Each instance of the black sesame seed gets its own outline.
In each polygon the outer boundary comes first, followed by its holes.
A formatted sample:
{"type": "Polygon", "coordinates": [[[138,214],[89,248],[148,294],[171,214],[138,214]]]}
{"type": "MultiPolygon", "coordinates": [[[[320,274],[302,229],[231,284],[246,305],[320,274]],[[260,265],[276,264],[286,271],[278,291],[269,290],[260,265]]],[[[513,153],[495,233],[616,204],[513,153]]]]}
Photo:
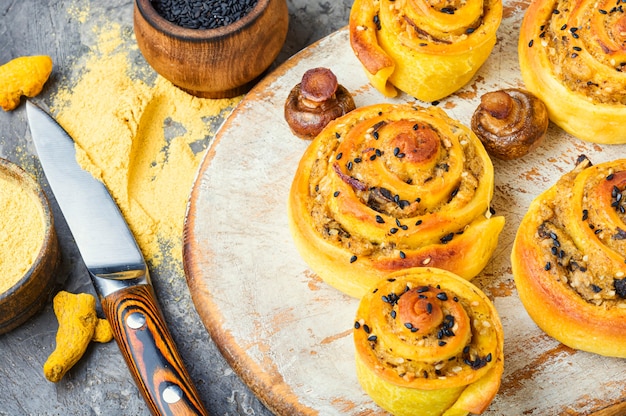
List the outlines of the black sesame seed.
{"type": "Polygon", "coordinates": [[[432,313],[433,309],[433,305],[430,303],[428,303],[427,306],[427,313],[430,314],[432,313]]]}
{"type": "Polygon", "coordinates": [[[412,329],[413,327],[412,323],[408,322],[404,324],[405,327],[409,329],[412,329]]]}
{"type": "Polygon", "coordinates": [[[336,157],[336,160],[340,160],[342,157],[342,153],[338,153],[336,157]]]}
{"type": "Polygon", "coordinates": [[[377,340],[377,336],[375,335],[370,335],[367,339],[368,341],[373,342],[377,340]]]}
{"type": "Polygon", "coordinates": [[[367,324],[364,324],[362,327],[365,333],[370,334],[371,330],[367,324]]]}
{"type": "Polygon", "coordinates": [[[354,255],[350,258],[350,263],[354,263],[357,259],[357,257],[358,256],[354,255]]]}
{"type": "Polygon", "coordinates": [[[446,244],[452,240],[454,236],[454,233],[450,233],[440,238],[440,241],[442,244],[446,244]]]}
{"type": "Polygon", "coordinates": [[[380,20],[378,14],[376,14],[373,19],[373,21],[375,24],[377,28],[377,30],[381,30],[381,25],[380,20]]]}
{"type": "Polygon", "coordinates": [[[376,215],[376,222],[379,223],[385,223],[384,219],[380,215],[376,215]]]}
{"type": "Polygon", "coordinates": [[[357,329],[359,329],[361,325],[360,324],[357,320],[354,324],[354,328],[357,329]]]}
{"type": "MultiPolygon", "coordinates": [[[[422,286],[417,289],[417,293],[424,293],[429,291],[431,289],[427,286],[422,286]]],[[[626,259],[625,262],[626,264],[626,259]]]]}
{"type": "Polygon", "coordinates": [[[585,209],[583,211],[582,221],[586,221],[588,218],[588,211],[589,210],[585,209]]]}
{"type": "Polygon", "coordinates": [[[464,32],[468,35],[472,34],[475,30],[474,28],[469,28],[464,32]]]}
{"type": "Polygon", "coordinates": [[[389,230],[390,234],[394,234],[398,232],[398,228],[394,227],[393,227],[389,230]]]}
{"type": "Polygon", "coordinates": [[[551,263],[549,262],[548,261],[544,267],[544,270],[549,271],[551,268],[551,263]]]}
{"type": "Polygon", "coordinates": [[[574,45],[573,50],[581,52],[579,51],[582,51],[582,48],[577,46],[575,46],[574,45]]]}
{"type": "Polygon", "coordinates": [[[392,310],[390,314],[390,315],[394,320],[396,317],[396,311],[394,310],[392,310]]]}
{"type": "Polygon", "coordinates": [[[358,157],[357,156],[354,160],[354,163],[360,163],[362,162],[362,158],[358,157]]]}
{"type": "Polygon", "coordinates": [[[214,0],[206,0],[201,2],[193,0],[150,0],[157,13],[170,22],[182,27],[193,29],[214,29],[220,27],[226,26],[237,21],[250,12],[257,2],[256,0],[232,0],[227,2],[214,0]]]}
{"type": "Polygon", "coordinates": [[[531,39],[528,44],[528,47],[532,47],[534,43],[534,41],[535,40],[531,39]]]}
{"type": "Polygon", "coordinates": [[[405,259],[406,258],[406,254],[402,251],[401,252],[400,250],[399,255],[401,259],[405,259]]]}
{"type": "Polygon", "coordinates": [[[438,340],[438,345],[440,346],[444,346],[448,343],[446,341],[440,340],[439,342],[438,340]]]}
{"type": "Polygon", "coordinates": [[[444,301],[448,300],[447,294],[445,292],[441,292],[436,295],[436,297],[440,300],[444,301]]]}
{"type": "Polygon", "coordinates": [[[340,191],[335,191],[333,194],[334,197],[338,197],[340,195],[340,191]]]}
{"type": "Polygon", "coordinates": [[[423,221],[421,220],[417,220],[415,224],[417,226],[421,225],[423,221]]]}

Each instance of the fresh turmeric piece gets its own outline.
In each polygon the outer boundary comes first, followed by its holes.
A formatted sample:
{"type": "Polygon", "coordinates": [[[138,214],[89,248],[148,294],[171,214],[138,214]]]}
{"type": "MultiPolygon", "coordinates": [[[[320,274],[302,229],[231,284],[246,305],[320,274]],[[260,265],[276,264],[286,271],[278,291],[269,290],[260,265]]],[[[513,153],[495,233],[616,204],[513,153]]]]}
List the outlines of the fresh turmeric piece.
{"type": "Polygon", "coordinates": [[[98,318],[96,314],[96,300],[94,296],[86,293],[74,294],[64,291],[60,291],[55,296],[53,302],[53,308],[59,324],[56,339],[56,345],[55,349],[48,358],[43,367],[45,377],[52,382],[58,382],[81,358],[91,341],[102,342],[109,342],[113,337],[112,329],[108,321],[98,318]]]}
{"type": "Polygon", "coordinates": [[[49,56],[43,55],[25,56],[16,58],[0,66],[0,106],[3,110],[8,111],[12,110],[18,106],[22,96],[33,97],[39,94],[50,75],[53,65],[52,60],[49,56]]]}

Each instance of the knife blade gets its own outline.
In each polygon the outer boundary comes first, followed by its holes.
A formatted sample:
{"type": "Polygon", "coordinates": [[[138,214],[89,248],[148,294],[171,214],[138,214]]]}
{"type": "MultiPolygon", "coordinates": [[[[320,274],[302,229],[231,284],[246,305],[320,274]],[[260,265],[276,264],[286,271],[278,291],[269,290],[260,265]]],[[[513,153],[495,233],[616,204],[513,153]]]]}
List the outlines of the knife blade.
{"type": "Polygon", "coordinates": [[[40,162],[53,194],[62,212],[100,299],[105,316],[112,326],[114,336],[131,373],[151,413],[155,415],[208,414],[186,369],[166,324],[151,284],[148,267],[132,233],[118,207],[103,183],[81,168],[76,159],[75,142],[63,128],[46,111],[27,100],[26,109],[30,130],[40,162]]]}

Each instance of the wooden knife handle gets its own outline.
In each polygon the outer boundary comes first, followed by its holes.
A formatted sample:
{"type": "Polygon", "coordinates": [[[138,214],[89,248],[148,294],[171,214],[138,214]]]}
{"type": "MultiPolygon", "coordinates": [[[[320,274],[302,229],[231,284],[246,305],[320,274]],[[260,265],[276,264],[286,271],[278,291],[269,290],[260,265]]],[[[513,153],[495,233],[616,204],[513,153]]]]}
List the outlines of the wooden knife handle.
{"type": "Polygon", "coordinates": [[[201,401],[194,385],[177,350],[172,337],[166,326],[151,285],[136,285],[119,290],[105,297],[102,301],[103,311],[113,330],[114,336],[139,389],[153,415],[208,415],[201,401]]]}

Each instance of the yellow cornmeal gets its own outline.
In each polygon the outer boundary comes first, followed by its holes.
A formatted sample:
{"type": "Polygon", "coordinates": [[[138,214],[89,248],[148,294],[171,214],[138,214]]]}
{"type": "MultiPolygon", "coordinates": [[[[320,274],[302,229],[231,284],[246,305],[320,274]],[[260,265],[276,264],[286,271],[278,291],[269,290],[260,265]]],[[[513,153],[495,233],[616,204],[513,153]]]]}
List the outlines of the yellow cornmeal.
{"type": "Polygon", "coordinates": [[[45,234],[43,211],[39,201],[34,194],[24,187],[14,178],[0,173],[0,295],[12,287],[20,280],[33,264],[43,243],[45,234]]]}
{"type": "Polygon", "coordinates": [[[62,89],[56,94],[53,108],[56,118],[77,143],[77,159],[82,167],[104,182],[118,204],[149,263],[155,267],[166,260],[175,266],[182,265],[182,236],[187,200],[208,139],[212,135],[210,119],[236,104],[240,98],[217,100],[196,98],[180,90],[158,75],[153,86],[139,79],[128,58],[137,51],[134,38],[124,43],[120,26],[113,25],[98,34],[98,44],[94,46],[75,85],[62,89]]]}

